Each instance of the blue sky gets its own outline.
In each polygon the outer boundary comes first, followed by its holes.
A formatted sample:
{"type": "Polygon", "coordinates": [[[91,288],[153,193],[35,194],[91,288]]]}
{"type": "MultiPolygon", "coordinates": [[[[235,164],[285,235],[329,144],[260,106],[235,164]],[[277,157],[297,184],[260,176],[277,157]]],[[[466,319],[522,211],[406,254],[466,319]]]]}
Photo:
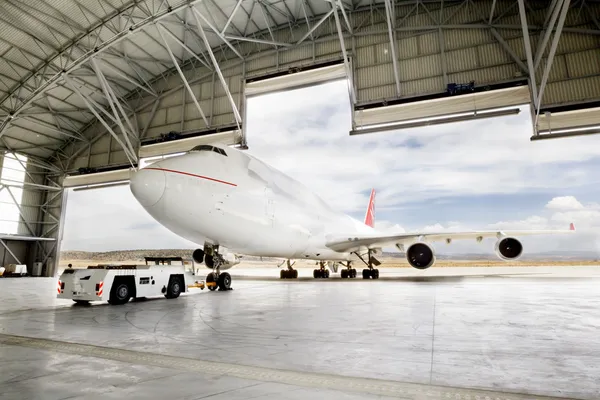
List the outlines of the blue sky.
{"type": "MultiPolygon", "coordinates": [[[[573,248],[600,252],[600,242],[596,233],[600,227],[600,178],[597,172],[600,166],[600,135],[530,143],[531,123],[528,109],[514,116],[349,137],[351,115],[346,82],[339,81],[288,92],[265,95],[249,99],[247,118],[249,152],[287,173],[319,193],[325,201],[359,219],[363,219],[371,186],[377,190],[376,228],[400,231],[506,228],[527,229],[564,229],[572,219],[580,231],[576,238],[543,237],[524,240],[532,252],[573,248]]],[[[135,201],[125,186],[98,191],[70,192],[68,202],[63,248],[100,251],[113,249],[182,247],[193,248],[194,244],[177,237],[153,221],[135,201]]],[[[465,243],[442,248],[444,252],[491,251],[491,247],[465,243]]]]}

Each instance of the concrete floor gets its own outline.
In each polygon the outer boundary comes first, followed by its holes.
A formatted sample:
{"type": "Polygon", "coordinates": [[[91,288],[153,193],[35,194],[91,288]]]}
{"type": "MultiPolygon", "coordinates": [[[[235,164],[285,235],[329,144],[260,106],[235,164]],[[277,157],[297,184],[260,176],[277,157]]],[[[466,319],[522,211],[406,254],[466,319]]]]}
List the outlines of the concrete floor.
{"type": "Polygon", "coordinates": [[[56,279],[32,278],[0,279],[0,399],[146,399],[159,398],[182,399],[324,399],[429,398],[450,399],[533,399],[540,395],[584,399],[600,399],[600,306],[598,277],[565,278],[512,269],[510,274],[491,275],[484,269],[470,277],[454,276],[372,281],[331,279],[327,280],[269,281],[263,278],[234,280],[232,292],[197,291],[174,300],[158,299],[113,306],[101,304],[84,307],[54,299],[56,279]]]}

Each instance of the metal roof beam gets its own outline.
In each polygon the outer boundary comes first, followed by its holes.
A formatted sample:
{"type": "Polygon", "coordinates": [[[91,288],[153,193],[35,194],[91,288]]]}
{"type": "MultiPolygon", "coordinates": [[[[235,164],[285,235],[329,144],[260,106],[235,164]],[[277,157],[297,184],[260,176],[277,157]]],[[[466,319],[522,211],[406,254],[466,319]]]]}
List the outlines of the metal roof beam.
{"type": "Polygon", "coordinates": [[[224,35],[228,27],[239,8],[240,7],[243,0],[238,0],[232,12],[227,20],[225,25],[221,31],[221,35],[224,35]]]}
{"type": "Polygon", "coordinates": [[[560,0],[561,4],[555,4],[556,0],[553,2],[554,6],[553,11],[549,22],[543,36],[540,36],[541,41],[538,46],[538,48],[534,62],[534,68],[536,71],[538,67],[541,60],[556,21],[559,15],[561,8],[562,0],[560,0]]]}
{"type": "MultiPolygon", "coordinates": [[[[396,95],[399,96],[401,95],[400,82],[398,74],[398,68],[396,52],[396,44],[394,28],[392,20],[392,13],[393,15],[392,5],[390,4],[390,0],[385,0],[386,10],[386,15],[388,30],[391,51],[393,64],[393,69],[396,86],[396,95]]],[[[336,25],[337,23],[340,30],[337,12],[335,13],[336,21],[336,25]]],[[[345,53],[344,56],[345,59],[345,53]]]]}
{"type": "Polygon", "coordinates": [[[315,24],[312,27],[295,45],[296,46],[300,45],[303,41],[307,38],[324,22],[335,12],[335,8],[333,8],[327,13],[315,24]]]}
{"type": "MultiPolygon", "coordinates": [[[[179,74],[179,75],[199,112],[207,127],[210,125],[202,109],[199,104],[195,94],[191,88],[176,59],[172,52],[164,35],[162,31],[163,27],[161,25],[157,25],[157,29],[164,43],[173,62],[179,74]]],[[[191,9],[194,10],[194,8],[191,9]]]]}
{"type": "MultiPolygon", "coordinates": [[[[234,100],[232,96],[227,83],[220,69],[217,61],[211,49],[210,43],[208,41],[206,35],[202,29],[199,29],[199,32],[213,64],[214,68],[217,73],[219,78],[228,98],[231,105],[235,117],[238,130],[240,129],[240,124],[242,123],[242,119],[239,112],[234,100]]],[[[194,14],[198,25],[201,28],[201,24],[197,14],[194,14]]]]}
{"type": "Polygon", "coordinates": [[[136,155],[130,153],[130,149],[125,145],[111,128],[108,124],[98,113],[90,102],[90,99],[79,90],[78,90],[70,77],[65,73],[64,78],[66,83],[74,92],[78,94],[83,101],[90,110],[119,144],[123,149],[127,158],[133,167],[134,160],[138,161],[136,155]]]}
{"type": "MultiPolygon", "coordinates": [[[[242,60],[244,60],[244,58],[234,46],[212,25],[200,11],[195,8],[196,7],[191,6],[191,10],[192,10],[194,15],[200,17],[210,28],[238,57],[242,60]]],[[[199,25],[199,26],[201,30],[201,25],[199,25]]]]}
{"type": "MultiPolygon", "coordinates": [[[[117,68],[112,65],[105,60],[100,59],[103,63],[104,66],[109,69],[122,78],[136,87],[142,90],[151,95],[156,97],[156,92],[150,88],[144,86],[137,82],[132,78],[128,76],[121,71],[117,68]]],[[[94,58],[92,58],[92,62],[94,62],[94,58]]]]}
{"type": "Polygon", "coordinates": [[[168,34],[171,38],[174,41],[178,44],[197,60],[203,65],[210,70],[214,69],[212,68],[203,60],[199,57],[198,58],[197,54],[181,41],[161,23],[158,23],[157,26],[161,28],[163,32],[168,34]]]}
{"type": "MultiPolygon", "coordinates": [[[[81,141],[87,141],[84,139],[75,132],[69,132],[63,129],[58,129],[54,127],[50,124],[44,121],[38,119],[32,116],[22,116],[22,115],[13,121],[14,126],[19,126],[14,123],[20,118],[35,124],[39,126],[61,135],[75,139],[81,141]]],[[[47,137],[54,139],[54,137],[48,136],[47,137]]],[[[39,133],[41,135],[46,136],[45,134],[39,133]]],[[[28,129],[22,127],[20,129],[28,129]]]]}
{"type": "Polygon", "coordinates": [[[561,5],[557,5],[557,8],[562,7],[559,19],[557,23],[556,32],[553,38],[548,57],[544,71],[537,98],[537,102],[535,107],[536,111],[534,126],[537,127],[541,105],[545,87],[547,82],[554,58],[555,54],[569,7],[570,3],[570,0],[562,0],[561,5]]]}
{"type": "Polygon", "coordinates": [[[352,78],[353,75],[349,65],[345,44],[340,22],[339,17],[337,13],[337,8],[338,6],[334,1],[331,5],[333,14],[334,14],[337,31],[343,56],[344,67],[345,67],[348,84],[349,94],[352,107],[356,102],[356,96],[354,86],[352,83],[353,79],[352,78]]]}
{"type": "MultiPolygon", "coordinates": [[[[180,11],[186,7],[192,6],[202,0],[190,0],[183,2],[177,6],[161,11],[135,24],[131,25],[128,29],[124,29],[110,39],[100,44],[93,49],[87,52],[69,65],[64,67],[64,72],[69,73],[76,69],[89,60],[92,55],[100,53],[104,51],[122,40],[126,39],[131,34],[142,30],[147,26],[180,11]]],[[[70,53],[73,47],[77,45],[86,38],[88,34],[83,34],[73,40],[70,45],[45,60],[41,66],[31,71],[29,75],[22,80],[22,82],[26,81],[44,71],[47,66],[48,66],[65,55],[70,53]]],[[[60,71],[40,85],[34,92],[30,94],[25,102],[13,110],[13,115],[17,115],[36,98],[54,84],[61,78],[63,71],[60,71]]],[[[91,27],[88,32],[92,32],[104,26],[114,18],[123,15],[133,7],[137,7],[139,3],[133,2],[116,13],[116,14],[100,20],[100,22],[91,27]]],[[[20,90],[22,83],[17,84],[4,98],[0,100],[1,104],[20,90]]],[[[10,120],[10,115],[0,125],[0,137],[3,135],[10,120]]]]}
{"type": "Polygon", "coordinates": [[[521,22],[524,44],[528,68],[528,72],[530,80],[530,84],[532,85],[532,95],[534,104],[538,104],[537,99],[537,86],[536,77],[532,53],[528,27],[527,18],[525,9],[524,0],[518,0],[520,18],[521,22]]]}
{"type": "MultiPolygon", "coordinates": [[[[135,130],[132,126],[130,121],[118,100],[113,90],[108,83],[104,75],[95,58],[91,58],[91,62],[101,84],[105,95],[113,112],[114,117],[121,130],[131,155],[135,155],[136,152],[131,143],[129,135],[136,137],[135,130]],[[130,131],[126,129],[121,120],[121,118],[125,119],[130,131]],[[120,111],[121,115],[118,115],[120,111]]],[[[137,156],[133,158],[137,161],[137,156]]]]}

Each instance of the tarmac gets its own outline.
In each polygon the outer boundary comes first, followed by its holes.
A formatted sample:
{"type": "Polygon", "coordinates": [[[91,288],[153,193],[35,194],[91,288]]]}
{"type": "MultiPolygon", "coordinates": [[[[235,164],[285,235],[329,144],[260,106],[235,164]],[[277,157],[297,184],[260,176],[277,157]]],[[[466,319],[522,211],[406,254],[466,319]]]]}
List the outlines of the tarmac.
{"type": "Polygon", "coordinates": [[[340,279],[338,273],[327,279],[311,279],[312,269],[300,269],[299,280],[280,280],[278,269],[231,269],[233,290],[224,292],[195,289],[177,299],[148,299],[114,307],[104,303],[82,306],[55,298],[56,278],[0,278],[0,399],[249,399],[464,399],[475,400],[559,398],[600,399],[600,267],[470,268],[434,268],[424,271],[380,268],[380,280],[340,279]]]}

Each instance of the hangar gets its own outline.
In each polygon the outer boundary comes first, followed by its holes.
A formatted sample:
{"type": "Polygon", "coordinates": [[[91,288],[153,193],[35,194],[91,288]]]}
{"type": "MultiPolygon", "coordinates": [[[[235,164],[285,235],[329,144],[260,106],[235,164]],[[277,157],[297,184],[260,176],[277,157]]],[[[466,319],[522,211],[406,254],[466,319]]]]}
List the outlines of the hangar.
{"type": "Polygon", "coordinates": [[[68,188],[113,185],[127,180],[128,170],[146,158],[176,153],[210,141],[248,148],[244,120],[247,97],[338,79],[347,79],[352,125],[351,135],[519,113],[518,105],[529,104],[533,122],[531,140],[597,133],[600,120],[600,2],[589,0],[518,1],[510,0],[192,0],[182,1],[70,0],[6,1],[0,7],[0,120],[2,231],[2,264],[26,264],[35,275],[55,276],[68,188]]]}

